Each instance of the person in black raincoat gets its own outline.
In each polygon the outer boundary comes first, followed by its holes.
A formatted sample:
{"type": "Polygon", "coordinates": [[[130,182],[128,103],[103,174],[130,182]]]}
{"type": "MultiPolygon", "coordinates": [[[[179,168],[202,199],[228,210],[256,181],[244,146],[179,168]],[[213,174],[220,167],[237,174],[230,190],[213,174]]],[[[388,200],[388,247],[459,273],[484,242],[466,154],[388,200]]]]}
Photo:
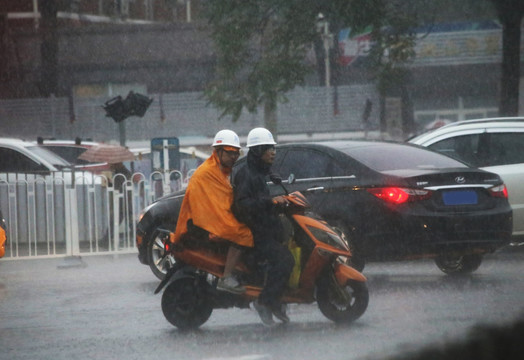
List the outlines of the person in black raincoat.
{"type": "Polygon", "coordinates": [[[278,208],[286,204],[287,200],[283,196],[271,197],[267,183],[276,152],[272,134],[265,128],[255,128],[248,133],[247,144],[249,151],[247,157],[247,164],[238,170],[233,179],[234,195],[233,211],[239,220],[248,225],[252,232],[254,240],[254,254],[257,261],[266,263],[267,268],[266,283],[258,299],[253,303],[264,324],[270,326],[274,324],[273,315],[284,322],[290,322],[281,303],[281,297],[286,287],[294,265],[294,259],[288,248],[284,246],[280,240],[283,233],[282,224],[278,216],[278,208]]]}

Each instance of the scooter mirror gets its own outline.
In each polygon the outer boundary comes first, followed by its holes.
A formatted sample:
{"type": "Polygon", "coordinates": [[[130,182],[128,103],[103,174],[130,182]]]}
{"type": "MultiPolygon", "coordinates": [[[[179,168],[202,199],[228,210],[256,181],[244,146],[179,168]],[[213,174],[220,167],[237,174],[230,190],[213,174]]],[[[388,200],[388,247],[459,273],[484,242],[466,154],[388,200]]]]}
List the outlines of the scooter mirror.
{"type": "Polygon", "coordinates": [[[288,184],[292,184],[294,183],[296,179],[294,174],[292,173],[291,173],[288,178],[288,184]]]}

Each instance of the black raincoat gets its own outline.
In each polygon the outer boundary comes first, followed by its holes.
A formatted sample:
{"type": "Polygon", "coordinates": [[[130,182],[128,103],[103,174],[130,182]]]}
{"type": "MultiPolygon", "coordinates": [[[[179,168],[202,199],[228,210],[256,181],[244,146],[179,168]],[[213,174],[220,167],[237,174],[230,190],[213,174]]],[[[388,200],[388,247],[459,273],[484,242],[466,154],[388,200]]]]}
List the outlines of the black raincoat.
{"type": "Polygon", "coordinates": [[[254,253],[258,262],[267,262],[267,278],[265,286],[259,297],[259,302],[270,307],[280,307],[280,299],[287,285],[294,263],[293,257],[289,249],[282,244],[280,240],[283,233],[282,224],[278,216],[277,207],[273,202],[266,182],[271,168],[262,161],[252,148],[247,155],[247,162],[235,175],[233,180],[234,194],[233,212],[241,222],[246,223],[252,231],[254,240],[254,253]]]}

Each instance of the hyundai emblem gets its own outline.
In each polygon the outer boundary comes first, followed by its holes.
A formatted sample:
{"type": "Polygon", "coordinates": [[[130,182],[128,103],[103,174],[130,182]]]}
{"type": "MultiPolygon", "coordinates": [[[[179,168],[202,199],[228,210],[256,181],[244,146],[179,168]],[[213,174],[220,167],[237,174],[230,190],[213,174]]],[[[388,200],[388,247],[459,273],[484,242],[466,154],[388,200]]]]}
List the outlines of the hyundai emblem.
{"type": "Polygon", "coordinates": [[[466,182],[465,177],[463,176],[457,176],[455,179],[456,183],[462,184],[466,182]]]}

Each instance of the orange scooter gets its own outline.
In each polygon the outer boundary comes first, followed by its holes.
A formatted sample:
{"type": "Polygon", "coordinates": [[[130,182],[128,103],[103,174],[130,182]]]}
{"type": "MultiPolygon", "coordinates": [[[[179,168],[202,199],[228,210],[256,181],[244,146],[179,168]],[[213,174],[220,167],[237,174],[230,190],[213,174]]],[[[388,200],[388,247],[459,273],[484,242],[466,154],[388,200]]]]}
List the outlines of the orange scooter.
{"type": "MultiPolygon", "coordinates": [[[[288,193],[284,188],[289,203],[282,211],[281,217],[285,231],[283,236],[295,259],[295,265],[287,288],[282,298],[282,304],[316,302],[323,315],[336,323],[349,323],[359,318],[365,311],[368,305],[369,296],[365,277],[347,264],[351,256],[348,246],[341,236],[324,221],[312,213],[305,211],[309,206],[307,199],[299,192],[288,193]]],[[[248,251],[243,260],[235,269],[246,289],[244,294],[234,294],[217,290],[216,286],[219,278],[223,276],[224,265],[229,244],[222,241],[213,241],[209,234],[200,229],[200,231],[190,231],[185,238],[170,249],[176,261],[157,288],[155,294],[161,291],[167,284],[161,301],[163,314],[170,323],[182,330],[195,329],[207,322],[214,308],[228,308],[233,307],[248,308],[250,303],[258,297],[264,285],[264,264],[256,263],[248,251]]],[[[283,186],[280,178],[274,177],[272,181],[283,186]]],[[[293,181],[292,174],[289,181],[293,181]]]]}

